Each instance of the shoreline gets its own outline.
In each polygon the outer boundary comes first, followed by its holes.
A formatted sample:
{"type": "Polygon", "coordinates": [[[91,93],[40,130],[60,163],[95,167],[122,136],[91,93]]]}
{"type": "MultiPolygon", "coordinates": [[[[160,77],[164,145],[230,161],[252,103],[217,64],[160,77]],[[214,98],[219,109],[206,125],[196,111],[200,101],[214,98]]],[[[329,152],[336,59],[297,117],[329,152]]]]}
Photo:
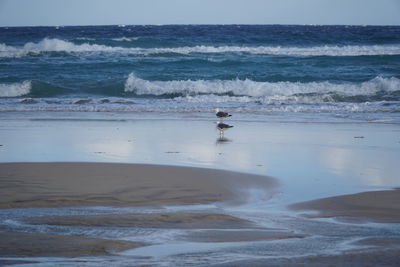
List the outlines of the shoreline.
{"type": "Polygon", "coordinates": [[[317,211],[319,214],[305,214],[304,216],[311,218],[335,218],[347,221],[368,221],[386,223],[400,223],[400,189],[395,188],[391,190],[377,191],[368,191],[355,194],[343,195],[332,197],[319,199],[292,204],[287,207],[291,210],[298,211],[317,211]]]}

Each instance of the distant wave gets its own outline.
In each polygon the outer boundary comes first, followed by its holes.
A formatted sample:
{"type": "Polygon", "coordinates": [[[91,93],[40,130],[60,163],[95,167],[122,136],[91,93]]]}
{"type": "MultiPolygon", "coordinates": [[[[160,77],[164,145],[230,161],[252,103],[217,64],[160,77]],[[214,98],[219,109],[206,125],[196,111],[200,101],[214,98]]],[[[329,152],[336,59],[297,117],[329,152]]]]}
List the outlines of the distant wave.
{"type": "MultiPolygon", "coordinates": [[[[387,93],[396,92],[400,92],[400,80],[394,77],[388,78],[377,77],[369,81],[358,84],[339,84],[328,82],[311,82],[307,83],[293,82],[261,82],[253,81],[248,79],[244,80],[188,80],[166,81],[150,81],[136,77],[132,72],[128,77],[125,83],[125,92],[132,92],[138,95],[151,95],[160,96],[164,95],[179,96],[215,95],[244,96],[261,99],[265,102],[272,101],[303,101],[307,100],[313,102],[340,102],[353,101],[358,102],[365,101],[365,97],[381,95],[387,93]]],[[[204,101],[204,99],[199,98],[200,101],[204,101]]]]}
{"type": "Polygon", "coordinates": [[[30,93],[32,86],[32,85],[31,81],[25,81],[20,83],[4,84],[0,84],[0,97],[16,97],[26,95],[30,93]]]}
{"type": "Polygon", "coordinates": [[[97,40],[95,38],[83,37],[77,37],[76,40],[81,40],[92,41],[97,40]]]}
{"type": "MultiPolygon", "coordinates": [[[[43,52],[66,52],[70,53],[91,52],[117,52],[118,48],[111,47],[103,45],[94,44],[90,44],[86,43],[78,45],[71,42],[57,39],[50,39],[46,38],[41,41],[37,43],[30,42],[25,44],[23,47],[18,47],[8,46],[4,44],[0,44],[0,57],[21,57],[26,56],[32,54],[39,54],[43,52]]],[[[123,51],[123,47],[118,50],[123,51]]]]}
{"type": "MultiPolygon", "coordinates": [[[[144,55],[148,55],[168,53],[184,54],[199,53],[242,53],[260,55],[289,56],[362,56],[385,55],[400,55],[400,44],[390,45],[358,45],[336,46],[291,47],[273,46],[206,46],[202,45],[165,48],[149,48],[108,46],[99,44],[74,44],[73,42],[57,39],[52,39],[46,38],[37,43],[30,42],[21,47],[11,46],[4,44],[0,44],[0,57],[20,57],[47,52],[85,53],[125,53],[144,55]]],[[[122,41],[123,39],[117,39],[122,41]]]]}
{"type": "Polygon", "coordinates": [[[118,38],[112,38],[113,41],[126,42],[128,42],[138,40],[141,38],[139,37],[122,37],[118,38]]]}

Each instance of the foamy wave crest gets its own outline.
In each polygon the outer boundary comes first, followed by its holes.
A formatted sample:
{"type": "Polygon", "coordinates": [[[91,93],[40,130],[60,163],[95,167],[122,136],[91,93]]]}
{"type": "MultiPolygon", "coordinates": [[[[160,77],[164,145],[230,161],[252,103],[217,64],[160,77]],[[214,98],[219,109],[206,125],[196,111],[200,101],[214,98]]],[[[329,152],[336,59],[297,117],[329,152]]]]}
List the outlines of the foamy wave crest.
{"type": "Polygon", "coordinates": [[[250,47],[242,46],[220,46],[216,47],[212,46],[199,46],[189,47],[167,48],[161,48],[149,49],[149,54],[154,53],[177,53],[181,54],[200,53],[243,53],[259,55],[288,56],[357,56],[390,55],[400,55],[400,45],[371,45],[369,46],[328,46],[306,47],[287,47],[275,46],[277,47],[267,46],[250,47]]]}
{"type": "Polygon", "coordinates": [[[139,39],[139,37],[122,37],[118,38],[113,38],[112,40],[114,41],[125,42],[123,41],[127,42],[134,41],[139,39]]]}
{"type": "Polygon", "coordinates": [[[114,52],[123,51],[124,48],[113,47],[105,46],[106,45],[90,44],[86,43],[78,45],[71,42],[58,39],[50,39],[46,38],[41,41],[37,43],[30,42],[25,44],[23,47],[18,47],[8,46],[4,44],[0,44],[0,56],[5,57],[20,57],[25,56],[31,54],[38,54],[44,52],[70,52],[74,53],[78,52],[114,52]]]}
{"type": "MultiPolygon", "coordinates": [[[[21,47],[9,46],[5,44],[0,44],[0,57],[17,57],[26,56],[30,54],[38,54],[44,52],[56,52],[79,53],[91,52],[124,53],[128,53],[142,55],[147,55],[169,53],[185,54],[198,53],[243,53],[261,55],[288,56],[358,56],[389,55],[400,55],[400,45],[369,45],[361,46],[357,45],[351,46],[327,46],[305,47],[257,46],[258,47],[238,46],[190,46],[167,48],[142,48],[134,47],[130,48],[109,46],[96,44],[75,44],[71,42],[58,39],[52,39],[46,38],[37,43],[30,42],[21,47]]],[[[129,38],[124,37],[112,39],[116,41],[124,41],[133,40],[137,37],[129,38]]]]}
{"type": "Polygon", "coordinates": [[[11,46],[8,46],[4,44],[0,44],[0,57],[15,57],[20,56],[21,53],[20,53],[19,49],[16,48],[11,46]]]}
{"type": "Polygon", "coordinates": [[[31,82],[32,81],[25,81],[21,83],[5,84],[0,84],[0,97],[14,97],[26,95],[30,93],[32,87],[31,82]]]}
{"type": "Polygon", "coordinates": [[[80,40],[93,41],[97,39],[94,38],[84,37],[78,37],[75,39],[80,40]]]}
{"type": "Polygon", "coordinates": [[[138,95],[154,95],[158,96],[165,95],[191,96],[205,94],[227,95],[240,96],[247,96],[255,98],[265,98],[265,100],[290,100],[297,101],[301,98],[307,97],[318,102],[318,99],[322,101],[334,101],[333,99],[329,99],[329,95],[334,94],[346,96],[370,96],[382,91],[391,92],[400,90],[400,80],[394,77],[390,78],[386,78],[378,77],[369,81],[359,84],[338,84],[327,82],[312,82],[308,83],[292,82],[261,82],[253,81],[248,79],[244,80],[189,80],[167,81],[149,81],[136,77],[132,72],[128,77],[125,84],[125,92],[133,92],[138,95]]]}

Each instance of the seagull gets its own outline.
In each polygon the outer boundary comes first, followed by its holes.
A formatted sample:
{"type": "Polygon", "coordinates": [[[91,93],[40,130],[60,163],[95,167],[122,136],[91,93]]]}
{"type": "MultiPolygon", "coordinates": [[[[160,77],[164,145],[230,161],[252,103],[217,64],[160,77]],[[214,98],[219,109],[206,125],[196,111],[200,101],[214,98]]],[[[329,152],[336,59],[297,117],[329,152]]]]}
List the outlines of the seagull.
{"type": "Polygon", "coordinates": [[[222,122],[223,118],[231,117],[232,115],[226,112],[220,111],[218,108],[214,111],[216,111],[216,115],[222,122]]]}
{"type": "Polygon", "coordinates": [[[220,136],[223,137],[224,133],[224,131],[228,129],[233,127],[233,126],[223,123],[221,123],[221,122],[217,124],[217,128],[220,132],[220,136]]]}

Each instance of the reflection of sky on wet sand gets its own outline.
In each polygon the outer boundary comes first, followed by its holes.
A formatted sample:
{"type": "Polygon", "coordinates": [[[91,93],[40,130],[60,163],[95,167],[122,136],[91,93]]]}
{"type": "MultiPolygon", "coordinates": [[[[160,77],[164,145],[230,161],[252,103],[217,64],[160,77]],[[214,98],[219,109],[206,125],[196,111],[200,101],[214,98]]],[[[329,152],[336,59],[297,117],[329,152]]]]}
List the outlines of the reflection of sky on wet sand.
{"type": "Polygon", "coordinates": [[[398,181],[400,150],[399,135],[400,129],[399,125],[381,124],[275,123],[240,121],[233,121],[234,128],[226,132],[224,137],[229,140],[218,142],[219,134],[213,121],[172,120],[164,119],[115,121],[89,120],[16,120],[0,121],[0,162],[42,161],[83,161],[141,163],[183,165],[225,169],[269,175],[279,178],[283,184],[282,190],[287,200],[304,199],[349,193],[370,189],[400,186],[398,181]],[[361,140],[353,136],[365,136],[361,140]]]}
{"type": "Polygon", "coordinates": [[[395,186],[399,183],[398,176],[395,174],[399,172],[398,159],[399,153],[391,151],[381,151],[373,150],[373,158],[371,154],[363,150],[357,150],[333,148],[321,154],[321,163],[326,166],[328,171],[340,176],[350,175],[358,179],[362,179],[366,185],[375,186],[385,186],[390,185],[395,186]],[[387,175],[391,173],[394,175],[387,175]]]}

